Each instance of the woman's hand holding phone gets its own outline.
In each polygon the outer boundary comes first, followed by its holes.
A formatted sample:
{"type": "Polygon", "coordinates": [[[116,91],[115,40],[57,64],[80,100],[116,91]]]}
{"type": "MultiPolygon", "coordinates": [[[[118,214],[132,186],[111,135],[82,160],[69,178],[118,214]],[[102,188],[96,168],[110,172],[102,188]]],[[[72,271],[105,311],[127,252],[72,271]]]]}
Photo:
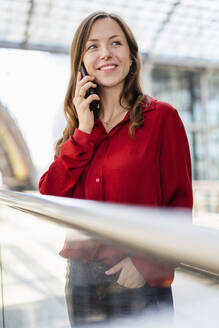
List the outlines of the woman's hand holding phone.
{"type": "Polygon", "coordinates": [[[93,111],[90,110],[90,103],[95,100],[100,100],[100,98],[97,94],[93,94],[89,95],[86,99],[85,97],[87,90],[91,87],[95,88],[96,84],[92,82],[94,79],[94,77],[88,75],[82,78],[81,73],[82,72],[79,72],[77,78],[75,93],[75,95],[73,99],[73,103],[76,109],[78,117],[79,123],[79,127],[78,127],[80,130],[90,134],[93,128],[94,124],[94,115],[93,111]]]}

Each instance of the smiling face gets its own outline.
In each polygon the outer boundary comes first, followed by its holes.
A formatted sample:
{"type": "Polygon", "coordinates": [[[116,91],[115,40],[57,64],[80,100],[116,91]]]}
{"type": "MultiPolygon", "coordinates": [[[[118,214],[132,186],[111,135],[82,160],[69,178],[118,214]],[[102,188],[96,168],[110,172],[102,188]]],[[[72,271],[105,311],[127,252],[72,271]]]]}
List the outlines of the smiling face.
{"type": "Polygon", "coordinates": [[[122,89],[125,79],[129,72],[132,63],[128,43],[124,33],[117,22],[110,18],[103,18],[95,21],[91,29],[91,31],[85,46],[83,61],[87,70],[88,74],[94,76],[96,81],[101,89],[105,87],[107,88],[118,87],[122,89]]]}

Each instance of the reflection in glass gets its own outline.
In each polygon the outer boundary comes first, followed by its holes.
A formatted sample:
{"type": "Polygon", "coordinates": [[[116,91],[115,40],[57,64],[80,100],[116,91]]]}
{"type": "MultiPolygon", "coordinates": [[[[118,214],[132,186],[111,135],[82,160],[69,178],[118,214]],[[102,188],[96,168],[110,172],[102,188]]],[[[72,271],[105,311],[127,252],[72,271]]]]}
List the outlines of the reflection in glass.
{"type": "Polygon", "coordinates": [[[124,249],[111,244],[105,240],[95,239],[77,230],[68,231],[49,222],[39,220],[26,213],[12,209],[8,212],[0,206],[0,214],[1,232],[3,232],[2,247],[3,278],[4,286],[4,304],[6,327],[19,327],[23,328],[36,327],[58,327],[65,328],[74,327],[81,324],[102,323],[107,326],[109,319],[128,319],[136,317],[129,314],[142,315],[144,321],[160,318],[163,312],[162,320],[171,321],[173,310],[172,291],[170,285],[173,278],[173,268],[168,267],[166,263],[159,263],[148,256],[143,258],[124,249]],[[157,280],[157,286],[164,276],[169,277],[165,282],[165,287],[150,286],[148,283],[138,288],[127,288],[117,282],[121,273],[121,267],[114,274],[106,275],[105,271],[111,268],[127,257],[142,264],[141,270],[148,274],[148,281],[157,280]],[[67,260],[63,259],[63,255],[67,260]]]}
{"type": "Polygon", "coordinates": [[[153,315],[157,315],[165,311],[165,320],[170,320],[173,313],[173,304],[172,291],[170,286],[173,279],[173,266],[172,268],[166,264],[160,263],[148,257],[133,256],[125,250],[106,243],[102,240],[96,239],[90,239],[76,240],[68,235],[64,247],[60,253],[60,255],[68,259],[67,264],[66,286],[65,291],[69,318],[72,327],[82,324],[92,322],[102,322],[109,319],[122,318],[132,315],[145,314],[147,319],[147,314],[153,315]],[[144,281],[140,287],[136,288],[130,288],[121,284],[125,270],[131,270],[132,261],[138,261],[142,266],[142,270],[147,274],[149,283],[144,281]],[[105,272],[112,268],[115,270],[110,275],[105,272]],[[164,276],[166,279],[164,283],[164,276]]]}
{"type": "MultiPolygon", "coordinates": [[[[104,263],[108,257],[111,261],[119,249],[103,240],[92,238],[76,230],[67,233],[67,240],[75,246],[79,242],[84,245],[88,255],[95,244],[102,245],[106,250],[113,249],[115,253],[106,253],[100,266],[97,252],[93,261],[73,261],[68,257],[67,261],[58,255],[65,239],[66,231],[61,227],[16,210],[11,208],[5,209],[0,205],[0,221],[3,287],[4,303],[5,327],[34,328],[54,327],[61,328],[70,328],[69,319],[66,306],[66,299],[73,327],[86,322],[82,327],[133,327],[140,328],[145,327],[162,328],[173,327],[166,321],[171,320],[172,298],[168,287],[161,289],[165,293],[159,295],[158,306],[163,302],[167,308],[169,301],[169,320],[165,315],[161,316],[159,311],[151,312],[142,309],[149,300],[143,296],[142,290],[147,290],[146,286],[135,290],[127,290],[117,284],[119,273],[107,277],[104,273],[108,265],[104,263]],[[128,316],[126,312],[138,314],[137,316],[128,316]],[[98,281],[101,288],[91,282],[98,281]],[[88,283],[83,288],[85,278],[88,283]],[[66,273],[66,261],[67,263],[67,276],[66,273]],[[66,296],[64,293],[66,284],[66,296]],[[105,320],[111,318],[115,320],[105,320]]],[[[175,278],[172,285],[174,300],[174,328],[189,327],[218,327],[219,321],[218,317],[219,283],[218,277],[209,276],[206,272],[202,275],[191,268],[181,267],[175,270],[175,278]]],[[[208,232],[217,233],[213,229],[218,229],[218,216],[205,215],[196,219],[195,224],[207,227],[208,232]]],[[[144,256],[144,260],[152,264],[146,267],[150,276],[152,265],[157,271],[158,263],[154,259],[144,256]]],[[[124,255],[137,258],[137,255],[120,248],[124,255]]],[[[167,231],[174,235],[172,228],[167,226],[167,231]]],[[[182,254],[188,241],[184,239],[186,244],[182,244],[182,254]]],[[[197,249],[201,255],[202,251],[198,245],[197,249]]],[[[157,287],[152,289],[150,291],[158,291],[157,287]]],[[[206,247],[203,238],[203,249],[206,247]]],[[[176,246],[173,242],[173,250],[176,246]]],[[[196,243],[194,239],[194,249],[196,243]]],[[[154,293],[150,297],[154,297],[154,293]]]]}

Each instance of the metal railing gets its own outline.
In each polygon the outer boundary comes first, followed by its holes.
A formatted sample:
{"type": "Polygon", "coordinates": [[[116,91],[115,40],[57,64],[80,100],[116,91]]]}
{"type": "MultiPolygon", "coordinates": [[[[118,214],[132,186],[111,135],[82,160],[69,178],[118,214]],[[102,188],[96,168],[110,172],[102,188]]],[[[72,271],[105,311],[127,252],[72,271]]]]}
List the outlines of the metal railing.
{"type": "MultiPolygon", "coordinates": [[[[4,205],[15,208],[20,211],[25,211],[34,215],[42,218],[70,228],[75,228],[120,246],[124,246],[135,253],[151,255],[158,259],[172,263],[178,266],[183,266],[195,268],[200,271],[215,275],[219,275],[219,263],[217,260],[219,252],[219,231],[192,225],[191,211],[164,208],[162,209],[148,208],[141,206],[128,206],[101,202],[40,195],[31,194],[2,190],[0,193],[0,205],[4,205]]],[[[0,209],[0,218],[1,216],[1,207],[0,209]]]]}

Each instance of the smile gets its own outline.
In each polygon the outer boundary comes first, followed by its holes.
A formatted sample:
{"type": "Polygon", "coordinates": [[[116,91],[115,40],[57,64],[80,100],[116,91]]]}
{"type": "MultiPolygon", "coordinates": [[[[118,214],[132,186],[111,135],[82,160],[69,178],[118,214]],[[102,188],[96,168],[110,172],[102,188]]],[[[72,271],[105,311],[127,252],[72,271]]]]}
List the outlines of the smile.
{"type": "Polygon", "coordinates": [[[112,71],[113,70],[118,66],[114,65],[108,65],[110,66],[105,66],[99,69],[99,70],[104,71],[112,71]]]}

